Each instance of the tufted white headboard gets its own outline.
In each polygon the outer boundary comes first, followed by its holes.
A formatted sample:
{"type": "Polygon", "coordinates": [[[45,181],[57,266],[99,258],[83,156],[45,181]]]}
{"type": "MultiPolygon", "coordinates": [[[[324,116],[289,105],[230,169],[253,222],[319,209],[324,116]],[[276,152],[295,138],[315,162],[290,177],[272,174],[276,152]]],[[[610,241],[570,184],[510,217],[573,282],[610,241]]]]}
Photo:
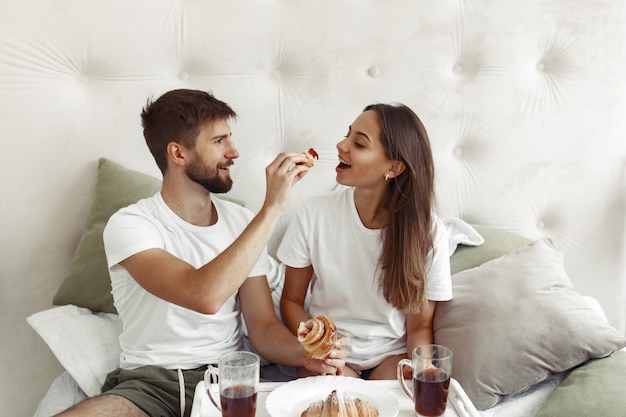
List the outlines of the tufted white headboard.
{"type": "Polygon", "coordinates": [[[335,145],[364,106],[373,102],[402,102],[414,109],[423,120],[430,135],[436,162],[440,214],[499,227],[534,239],[548,235],[565,254],[566,268],[580,293],[598,298],[612,324],[623,332],[626,324],[625,225],[626,188],[626,5],[624,0],[527,0],[522,2],[483,0],[237,0],[4,0],[0,6],[0,126],[2,183],[0,276],[2,359],[0,402],[15,415],[30,415],[60,367],[24,318],[50,306],[52,297],[68,269],[91,201],[98,157],[106,157],[134,169],[159,175],[142,138],[139,113],[148,98],[178,87],[207,89],[233,106],[240,116],[232,131],[241,155],[233,169],[235,185],[231,195],[244,200],[253,211],[260,207],[264,193],[264,167],[280,150],[298,151],[313,146],[320,154],[320,162],[296,188],[294,201],[334,188],[335,145]]]}

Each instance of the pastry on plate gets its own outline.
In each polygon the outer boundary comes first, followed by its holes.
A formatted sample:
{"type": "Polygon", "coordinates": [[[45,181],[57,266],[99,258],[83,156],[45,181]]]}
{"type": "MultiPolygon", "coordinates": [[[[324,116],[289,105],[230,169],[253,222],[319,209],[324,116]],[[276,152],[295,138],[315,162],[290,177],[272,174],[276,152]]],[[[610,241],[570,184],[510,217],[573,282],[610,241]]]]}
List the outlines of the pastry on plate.
{"type": "Polygon", "coordinates": [[[325,399],[316,401],[310,404],[309,407],[302,412],[301,417],[377,417],[379,414],[375,406],[368,402],[359,398],[355,398],[338,390],[333,390],[325,399]]]}

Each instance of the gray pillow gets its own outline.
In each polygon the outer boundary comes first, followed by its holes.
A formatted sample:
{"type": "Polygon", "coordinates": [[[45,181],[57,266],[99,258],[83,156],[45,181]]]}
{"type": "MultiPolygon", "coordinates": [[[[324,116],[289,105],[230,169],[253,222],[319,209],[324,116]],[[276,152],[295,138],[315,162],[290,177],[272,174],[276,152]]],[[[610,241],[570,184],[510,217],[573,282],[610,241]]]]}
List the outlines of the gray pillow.
{"type": "Polygon", "coordinates": [[[434,342],[450,347],[454,353],[452,376],[457,379],[477,408],[484,410],[497,404],[503,396],[518,393],[546,379],[553,373],[562,372],[582,364],[592,358],[604,357],[626,345],[626,338],[602,319],[575,290],[563,267],[561,254],[546,240],[542,239],[524,248],[454,275],[452,279],[454,297],[451,301],[438,303],[434,319],[434,342]]]}
{"type": "Polygon", "coordinates": [[[625,385],[626,367],[626,352],[618,351],[612,356],[605,358],[593,360],[571,372],[561,383],[542,406],[536,417],[578,417],[601,416],[618,416],[626,414],[626,389],[625,385]]]}

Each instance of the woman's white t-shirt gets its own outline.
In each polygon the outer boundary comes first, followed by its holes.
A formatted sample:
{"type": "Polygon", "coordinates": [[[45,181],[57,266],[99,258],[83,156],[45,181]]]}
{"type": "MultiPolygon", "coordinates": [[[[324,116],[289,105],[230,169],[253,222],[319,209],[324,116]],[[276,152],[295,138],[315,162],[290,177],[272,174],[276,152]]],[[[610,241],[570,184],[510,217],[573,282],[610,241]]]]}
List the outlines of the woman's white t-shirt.
{"type": "MultiPolygon", "coordinates": [[[[143,289],[119,263],[130,256],[147,249],[160,248],[174,255],[197,268],[203,266],[225,250],[243,231],[254,215],[251,211],[233,203],[216,198],[211,198],[219,215],[216,224],[206,227],[195,226],[186,222],[176,215],[165,203],[159,192],[154,196],[122,209],[112,216],[104,231],[105,250],[111,279],[114,302],[123,324],[123,329],[119,338],[122,349],[120,360],[122,368],[134,368],[144,365],[156,365],[171,369],[191,369],[209,363],[216,363],[223,352],[243,349],[239,302],[235,292],[216,314],[202,314],[160,299],[143,289]]],[[[270,266],[265,252],[257,262],[249,276],[267,275],[270,266]]]]}
{"type": "MultiPolygon", "coordinates": [[[[389,356],[406,352],[406,338],[405,315],[385,300],[380,289],[380,276],[379,259],[382,248],[381,230],[368,229],[362,224],[355,206],[353,188],[345,188],[307,201],[290,223],[277,252],[279,259],[287,265],[298,268],[313,266],[315,276],[311,279],[309,312],[310,316],[325,315],[331,317],[337,326],[338,333],[348,339],[350,352],[346,362],[358,370],[369,369],[376,366],[389,356]]],[[[447,233],[443,225],[436,217],[433,226],[434,234],[434,249],[426,278],[427,298],[436,301],[444,301],[452,299],[452,294],[447,233]]]]}

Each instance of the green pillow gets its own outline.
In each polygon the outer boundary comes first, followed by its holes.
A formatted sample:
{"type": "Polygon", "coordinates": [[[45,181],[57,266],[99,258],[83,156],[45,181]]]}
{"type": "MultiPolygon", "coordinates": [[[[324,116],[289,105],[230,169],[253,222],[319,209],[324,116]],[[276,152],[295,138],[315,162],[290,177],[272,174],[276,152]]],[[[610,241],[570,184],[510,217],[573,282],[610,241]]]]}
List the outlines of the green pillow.
{"type": "MultiPolygon", "coordinates": [[[[111,215],[120,209],[134,203],[143,198],[150,197],[160,190],[162,181],[149,175],[126,168],[121,165],[101,157],[98,163],[98,169],[94,199],[86,221],[83,234],[72,259],[69,273],[62,283],[53,299],[53,305],[66,305],[70,304],[100,312],[116,313],[111,292],[111,286],[102,237],[103,230],[111,215]]],[[[219,198],[234,202],[243,206],[244,202],[220,195],[219,198]]]]}
{"type": "Polygon", "coordinates": [[[571,372],[569,376],[562,382],[542,406],[536,417],[577,417],[600,416],[617,416],[626,414],[626,387],[625,383],[626,369],[626,352],[618,351],[612,356],[601,359],[592,360],[571,372]]]}
{"type": "Polygon", "coordinates": [[[98,169],[94,199],[84,227],[84,232],[80,240],[72,260],[69,273],[64,280],[53,299],[53,305],[64,305],[71,304],[97,311],[113,313],[117,312],[113,304],[110,279],[107,266],[102,237],[103,230],[110,216],[121,208],[153,195],[160,190],[161,180],[146,174],[131,170],[102,157],[98,163],[98,169]]]}
{"type": "Polygon", "coordinates": [[[532,240],[526,238],[503,230],[483,225],[472,224],[471,226],[484,238],[484,244],[477,246],[471,246],[459,245],[451,257],[451,274],[452,274],[481,265],[486,262],[500,257],[504,255],[525,247],[532,243],[532,240]]]}

